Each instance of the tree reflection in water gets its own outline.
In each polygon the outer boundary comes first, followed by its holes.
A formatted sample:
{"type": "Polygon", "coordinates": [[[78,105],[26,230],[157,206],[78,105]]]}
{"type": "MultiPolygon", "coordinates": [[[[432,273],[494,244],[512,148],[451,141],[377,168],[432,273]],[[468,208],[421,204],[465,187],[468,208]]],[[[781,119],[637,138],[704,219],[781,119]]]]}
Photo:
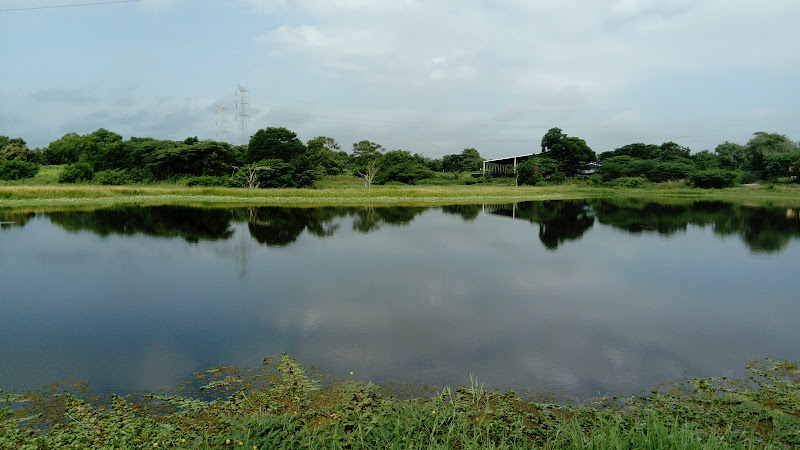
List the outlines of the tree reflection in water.
{"type": "MultiPolygon", "coordinates": [[[[591,200],[543,201],[493,205],[455,205],[439,207],[444,214],[460,216],[464,221],[473,221],[482,213],[524,220],[536,225],[541,243],[547,250],[555,250],[566,242],[580,240],[596,223],[636,234],[651,232],[666,236],[685,232],[689,226],[710,227],[718,236],[738,236],[754,253],[773,253],[785,249],[791,239],[800,236],[800,208],[784,208],[742,205],[713,201],[662,203],[637,199],[595,199],[591,200]]],[[[156,237],[171,238],[178,237],[190,242],[228,240],[234,235],[233,223],[246,223],[251,236],[259,244],[272,247],[283,247],[292,244],[305,232],[323,238],[334,236],[341,228],[340,218],[351,218],[353,231],[368,233],[378,230],[384,225],[407,226],[419,215],[433,208],[427,207],[325,207],[315,208],[259,207],[217,209],[167,205],[150,207],[119,207],[91,210],[73,210],[42,213],[53,223],[71,232],[88,231],[100,236],[141,234],[156,237]]],[[[4,210],[0,212],[1,228],[22,227],[39,213],[4,210]]]]}

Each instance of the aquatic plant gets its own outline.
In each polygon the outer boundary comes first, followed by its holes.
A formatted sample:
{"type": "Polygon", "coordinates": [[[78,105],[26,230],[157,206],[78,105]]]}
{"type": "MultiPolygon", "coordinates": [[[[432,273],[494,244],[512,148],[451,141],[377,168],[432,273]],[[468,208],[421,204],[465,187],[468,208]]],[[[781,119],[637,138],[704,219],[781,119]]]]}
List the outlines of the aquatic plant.
{"type": "Polygon", "coordinates": [[[489,391],[472,376],[468,387],[445,388],[432,395],[405,397],[394,395],[396,387],[351,380],[338,380],[304,367],[286,354],[268,359],[254,371],[222,367],[199,372],[170,395],[144,393],[122,398],[114,395],[98,400],[83,383],[64,383],[20,394],[0,390],[0,448],[361,448],[732,448],[783,448],[800,446],[800,370],[797,363],[764,359],[748,364],[749,379],[707,378],[680,379],[629,397],[605,397],[573,402],[536,391],[525,400],[522,391],[489,391]]]}

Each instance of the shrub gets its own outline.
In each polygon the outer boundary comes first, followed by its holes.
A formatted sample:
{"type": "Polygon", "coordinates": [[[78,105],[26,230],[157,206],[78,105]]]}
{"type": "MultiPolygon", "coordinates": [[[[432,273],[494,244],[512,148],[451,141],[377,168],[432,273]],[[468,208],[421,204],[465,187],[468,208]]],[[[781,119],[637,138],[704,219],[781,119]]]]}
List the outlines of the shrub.
{"type": "Polygon", "coordinates": [[[110,169],[95,173],[93,181],[105,185],[122,185],[139,183],[151,181],[153,179],[151,174],[148,170],[134,168],[136,169],[110,169]]]}
{"type": "Polygon", "coordinates": [[[654,165],[653,170],[647,173],[647,177],[650,181],[659,182],[684,179],[693,171],[694,167],[689,163],[681,161],[671,161],[669,162],[658,162],[654,165]]]}
{"type": "Polygon", "coordinates": [[[392,181],[396,181],[407,184],[414,184],[420,180],[433,177],[435,173],[420,164],[413,161],[390,165],[388,164],[379,171],[374,180],[374,184],[386,184],[392,181]]]}
{"type": "Polygon", "coordinates": [[[39,170],[39,165],[32,162],[27,162],[20,160],[8,160],[0,159],[0,180],[15,180],[33,177],[39,170]]]}
{"type": "Polygon", "coordinates": [[[489,179],[487,178],[489,177],[480,177],[476,178],[470,178],[465,180],[464,183],[466,185],[470,185],[487,183],[489,179]]]}
{"type": "Polygon", "coordinates": [[[559,171],[555,171],[547,180],[553,183],[561,183],[565,181],[566,179],[566,175],[559,171]]]}
{"type": "Polygon", "coordinates": [[[90,165],[86,163],[75,163],[65,167],[58,179],[59,183],[73,183],[92,179],[94,175],[94,171],[90,165]]]}
{"type": "Polygon", "coordinates": [[[697,171],[689,175],[689,180],[695,187],[702,188],[714,188],[718,189],[733,186],[737,178],[737,174],[731,171],[719,169],[713,169],[711,170],[697,171]]]}
{"type": "Polygon", "coordinates": [[[127,173],[124,169],[110,169],[112,170],[107,170],[96,173],[94,177],[94,181],[100,184],[105,185],[120,185],[129,184],[127,173]]]}
{"type": "Polygon", "coordinates": [[[535,185],[543,180],[543,177],[538,167],[534,165],[534,159],[529,159],[517,165],[517,183],[523,185],[535,185]]]}

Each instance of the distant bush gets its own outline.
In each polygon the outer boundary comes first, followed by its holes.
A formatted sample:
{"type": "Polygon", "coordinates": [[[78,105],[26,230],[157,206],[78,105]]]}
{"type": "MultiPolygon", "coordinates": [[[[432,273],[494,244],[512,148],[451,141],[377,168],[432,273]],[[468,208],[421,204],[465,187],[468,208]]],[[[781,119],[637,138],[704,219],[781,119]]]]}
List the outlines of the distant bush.
{"type": "Polygon", "coordinates": [[[714,188],[718,189],[733,186],[737,178],[737,174],[731,171],[719,169],[696,171],[689,175],[689,179],[690,183],[699,188],[714,188]]]}
{"type": "Polygon", "coordinates": [[[374,179],[374,184],[386,184],[392,181],[396,181],[407,184],[415,184],[420,180],[433,177],[436,174],[423,165],[413,161],[396,163],[391,165],[385,163],[374,179]]]}
{"type": "MultiPolygon", "coordinates": [[[[463,184],[463,182],[455,181],[451,179],[443,178],[427,178],[421,179],[412,183],[415,185],[435,185],[439,186],[452,185],[463,184]]],[[[393,183],[389,182],[387,183],[393,183]]]]}
{"type": "Polygon", "coordinates": [[[93,180],[99,184],[106,185],[119,185],[130,184],[128,177],[127,171],[123,169],[110,169],[112,170],[107,170],[96,173],[93,180]]]}
{"type": "Polygon", "coordinates": [[[740,174],[739,181],[742,184],[747,184],[754,183],[758,181],[759,181],[759,177],[756,173],[749,171],[745,171],[740,174]]]}
{"type": "Polygon", "coordinates": [[[39,172],[39,165],[35,163],[18,160],[10,160],[0,159],[0,180],[15,180],[33,177],[39,172]]]}
{"type": "Polygon", "coordinates": [[[59,183],[72,183],[89,180],[93,178],[94,172],[91,166],[86,163],[77,163],[66,166],[63,170],[58,179],[59,183]]]}
{"type": "Polygon", "coordinates": [[[556,184],[564,182],[566,179],[566,175],[559,171],[556,171],[546,180],[556,184]]]}
{"type": "Polygon", "coordinates": [[[694,167],[691,161],[687,161],[675,160],[676,161],[660,162],[656,162],[652,170],[646,174],[649,181],[660,182],[685,179],[694,169],[694,167]]]}
{"type": "Polygon", "coordinates": [[[99,184],[106,185],[124,185],[148,182],[153,180],[151,173],[149,171],[142,169],[110,169],[99,172],[96,172],[94,176],[93,181],[99,184]]]}
{"type": "Polygon", "coordinates": [[[534,163],[534,159],[529,159],[517,165],[517,182],[521,185],[536,185],[544,179],[540,169],[534,163]]]}
{"type": "Polygon", "coordinates": [[[603,180],[601,176],[598,174],[594,174],[588,178],[587,183],[591,186],[600,186],[603,184],[603,180]]]}
{"type": "Polygon", "coordinates": [[[464,184],[469,185],[479,184],[488,183],[489,179],[490,178],[486,177],[481,176],[483,177],[474,178],[470,178],[464,181],[464,184]]]}

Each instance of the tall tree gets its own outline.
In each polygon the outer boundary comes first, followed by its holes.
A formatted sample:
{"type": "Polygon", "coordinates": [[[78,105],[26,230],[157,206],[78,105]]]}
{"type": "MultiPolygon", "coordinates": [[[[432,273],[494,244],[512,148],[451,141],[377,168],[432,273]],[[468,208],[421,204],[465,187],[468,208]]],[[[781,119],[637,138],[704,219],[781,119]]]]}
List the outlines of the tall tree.
{"type": "Polygon", "coordinates": [[[347,153],[342,151],[340,145],[336,142],[334,138],[323,136],[319,136],[308,141],[307,146],[309,155],[316,160],[319,167],[328,175],[335,175],[343,173],[348,157],[347,153]]]}
{"type": "Polygon", "coordinates": [[[95,148],[95,143],[86,137],[73,132],[65,135],[59,139],[51,142],[43,151],[44,160],[46,164],[70,164],[78,162],[80,157],[95,148]]]}
{"type": "Polygon", "coordinates": [[[446,172],[480,171],[482,165],[483,159],[477,150],[473,148],[466,148],[459,154],[445,155],[442,159],[442,170],[446,172]]]}
{"type": "Polygon", "coordinates": [[[381,145],[367,140],[363,140],[353,144],[352,148],[351,159],[352,163],[359,167],[365,166],[365,165],[374,160],[378,159],[382,156],[384,149],[381,145]]]}
{"type": "Polygon", "coordinates": [[[577,172],[582,166],[595,159],[595,154],[582,138],[570,137],[565,134],[558,128],[552,128],[542,137],[542,153],[558,161],[561,172],[567,175],[571,175],[577,172]]]}
{"type": "MultiPolygon", "coordinates": [[[[0,159],[21,161],[26,162],[33,162],[36,158],[36,154],[28,148],[24,141],[20,138],[10,139],[7,138],[4,140],[0,139],[0,144],[6,143],[4,145],[0,145],[0,159]]],[[[3,135],[1,138],[5,138],[3,135]]]]}
{"type": "Polygon", "coordinates": [[[553,147],[559,143],[565,138],[567,137],[560,128],[554,127],[546,132],[541,141],[541,152],[547,152],[553,149],[553,147]]]}
{"type": "Polygon", "coordinates": [[[278,159],[285,161],[289,161],[305,153],[307,147],[300,141],[295,133],[283,127],[267,127],[256,132],[250,140],[248,147],[248,163],[254,163],[263,160],[278,159]]]}

